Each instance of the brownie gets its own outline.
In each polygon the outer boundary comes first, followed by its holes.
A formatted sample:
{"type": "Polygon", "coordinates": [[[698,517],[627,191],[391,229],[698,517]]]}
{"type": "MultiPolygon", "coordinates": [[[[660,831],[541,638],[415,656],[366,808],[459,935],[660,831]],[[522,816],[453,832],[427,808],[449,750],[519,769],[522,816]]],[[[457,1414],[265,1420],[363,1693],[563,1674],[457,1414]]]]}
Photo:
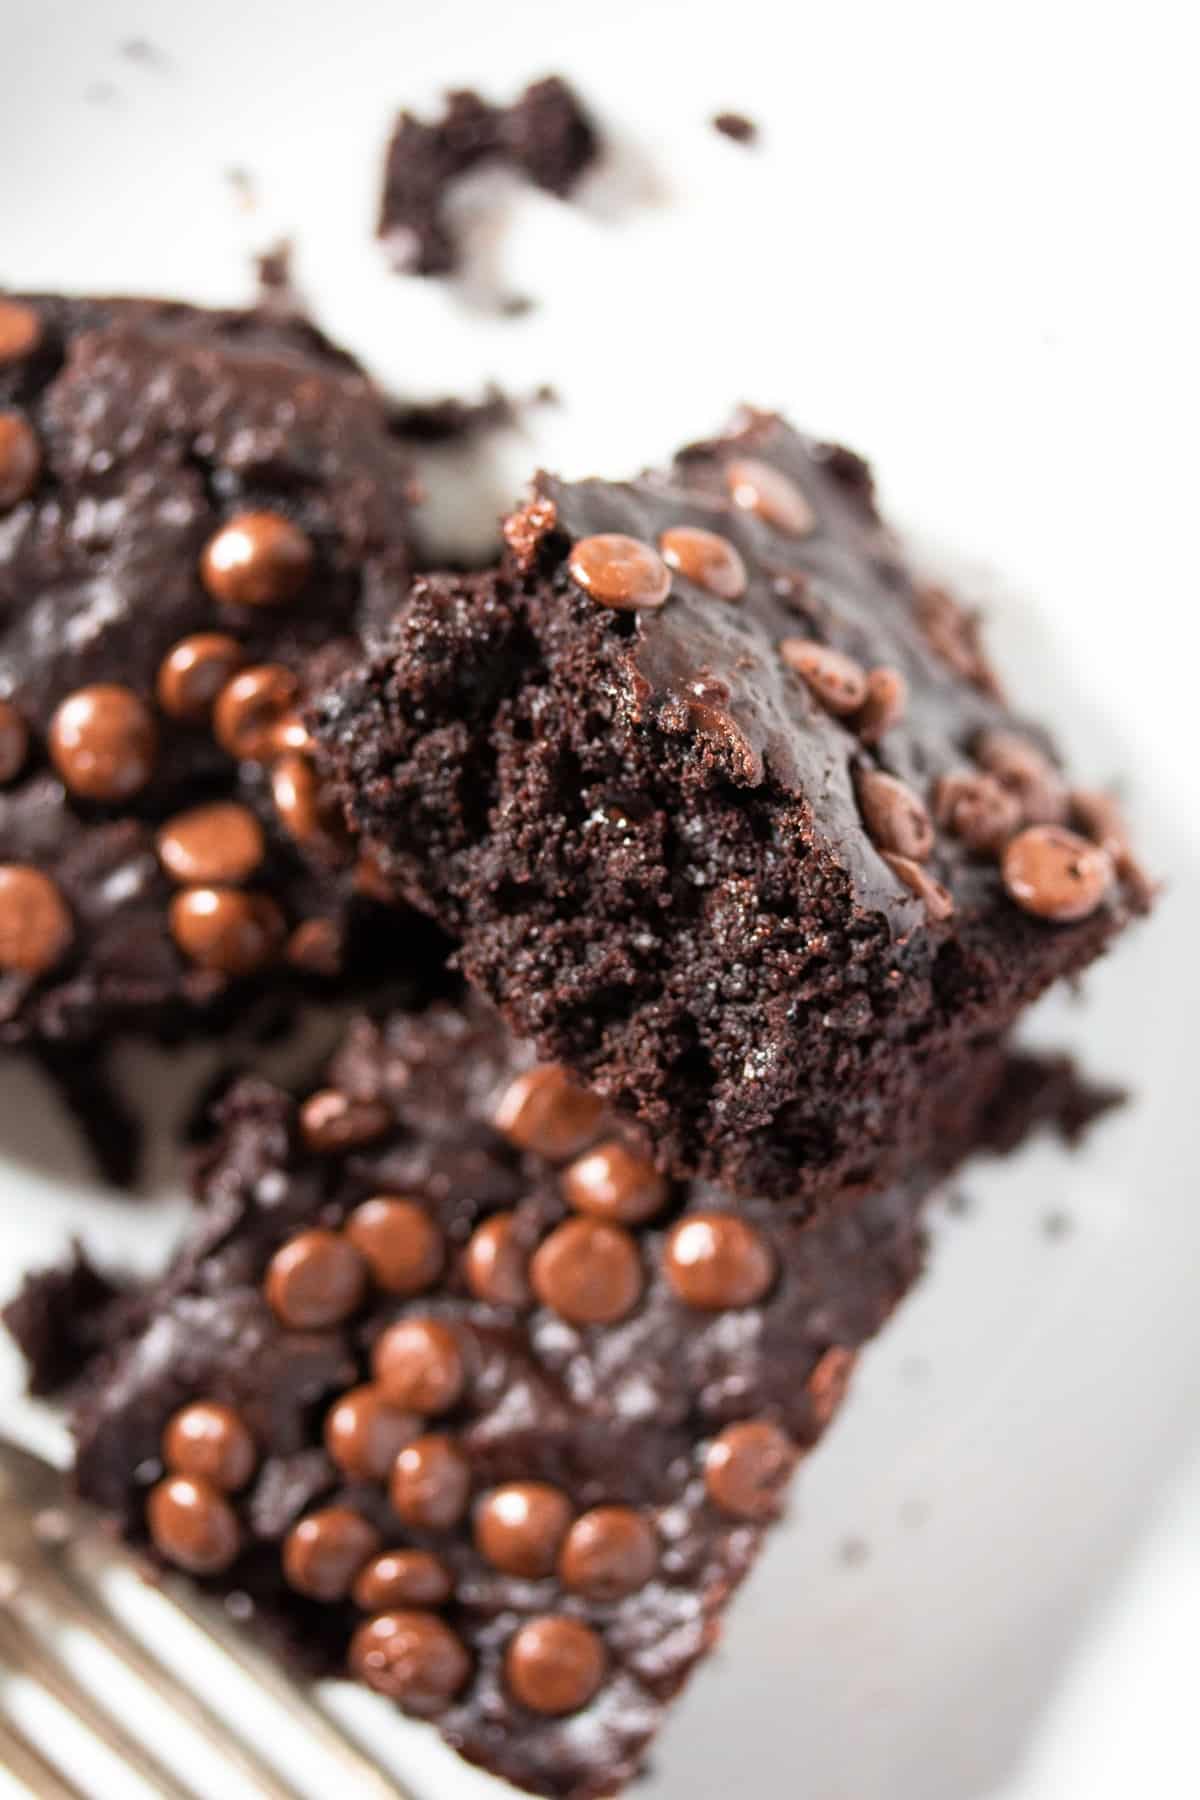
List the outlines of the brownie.
{"type": "Polygon", "coordinates": [[[506,522],[507,555],[483,575],[421,579],[386,646],[322,697],[313,713],[352,823],[403,895],[431,912],[458,942],[461,967],[520,1033],[647,1124],[659,1167],[810,1208],[889,1180],[924,1155],[943,1084],[1002,1039],[1022,1010],[1053,981],[1079,973],[1149,900],[1112,802],[1071,785],[1044,730],[1006,703],[972,617],[947,591],[916,576],[876,511],[869,468],[852,452],[803,437],[773,415],[747,414],[729,435],[684,450],[670,469],[627,484],[537,477],[532,498],[506,522]]]}
{"type": "Polygon", "coordinates": [[[716,1645],[723,1612],[780,1507],[793,1465],[813,1446],[842,1400],[859,1346],[876,1331],[921,1268],[923,1199],[984,1132],[1013,1141],[1032,1090],[1000,1054],[927,1163],[858,1205],[801,1227],[768,1200],[732,1204],[706,1183],[671,1184],[651,1164],[637,1133],[556,1066],[535,1062],[479,1003],[354,1023],[318,1087],[299,1101],[257,1077],[231,1088],[197,1166],[198,1213],[186,1244],[161,1284],[132,1296],[78,1266],[32,1280],[8,1312],[45,1390],[76,1356],[77,1485],[133,1541],[222,1597],[300,1671],[356,1676],[437,1725],[461,1754],[532,1792],[575,1800],[611,1795],[641,1767],[649,1741],[691,1668],[716,1645]],[[63,1293],[79,1300],[69,1325],[55,1311],[63,1293]]]}
{"type": "Polygon", "coordinates": [[[548,193],[565,198],[599,152],[598,135],[574,91],[558,76],[533,82],[509,107],[496,107],[469,89],[448,93],[442,117],[430,123],[405,110],[398,118],[387,151],[378,232],[395,266],[405,272],[423,275],[445,274],[457,268],[460,250],[446,213],[448,196],[463,177],[486,164],[503,164],[548,193]]]}
{"type": "MultiPolygon", "coordinates": [[[[314,747],[299,717],[309,682],[327,682],[363,635],[379,629],[403,596],[409,576],[409,471],[383,402],[351,360],[300,318],[136,300],[35,297],[0,297],[0,1044],[32,1046],[85,1072],[78,1047],[130,1027],[173,1038],[199,1022],[241,1012],[259,990],[338,987],[370,955],[384,912],[379,872],[359,863],[327,801],[314,747]]],[[[388,910],[386,929],[402,962],[406,925],[388,910]]]]}

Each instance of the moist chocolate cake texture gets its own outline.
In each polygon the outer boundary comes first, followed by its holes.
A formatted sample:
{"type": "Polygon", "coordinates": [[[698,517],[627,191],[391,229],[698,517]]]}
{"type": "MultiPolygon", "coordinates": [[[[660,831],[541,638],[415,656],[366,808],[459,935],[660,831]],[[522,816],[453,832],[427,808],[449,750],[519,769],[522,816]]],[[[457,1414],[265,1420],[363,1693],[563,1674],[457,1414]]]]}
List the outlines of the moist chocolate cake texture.
{"type": "Polygon", "coordinates": [[[299,1100],[252,1076],[230,1090],[196,1172],[201,1209],[175,1264],[159,1285],[122,1293],[80,1263],[33,1281],[8,1313],[43,1390],[61,1383],[73,1360],[78,1487],[153,1555],[222,1596],[299,1670],[353,1676],[438,1726],[461,1754],[533,1793],[574,1800],[611,1796],[642,1767],[648,1743],[689,1672],[717,1643],[724,1611],[780,1507],[792,1471],[838,1410],[861,1344],[876,1331],[921,1268],[923,1200],[981,1136],[1010,1144],[1030,1117],[1035,1086],[998,1054],[929,1159],[900,1182],[814,1225],[799,1226],[769,1201],[732,1204],[708,1184],[668,1182],[646,1157],[643,1139],[556,1066],[537,1063],[479,1002],[354,1024],[317,1088],[299,1100]]]}
{"type": "Polygon", "coordinates": [[[1081,972],[1149,901],[1112,802],[1072,784],[1043,729],[1006,703],[972,617],[943,589],[916,576],[877,513],[868,467],[851,452],[803,437],[772,415],[750,414],[727,436],[685,449],[670,469],[627,484],[538,477],[531,500],[507,521],[505,559],[483,575],[419,579],[388,643],[318,700],[310,719],[330,758],[350,823],[406,898],[429,911],[459,944],[459,964],[517,1031],[648,1125],[658,1167],[813,1209],[890,1179],[921,1158],[936,1121],[938,1091],[1006,1036],[1023,1009],[1055,980],[1081,972]]]}

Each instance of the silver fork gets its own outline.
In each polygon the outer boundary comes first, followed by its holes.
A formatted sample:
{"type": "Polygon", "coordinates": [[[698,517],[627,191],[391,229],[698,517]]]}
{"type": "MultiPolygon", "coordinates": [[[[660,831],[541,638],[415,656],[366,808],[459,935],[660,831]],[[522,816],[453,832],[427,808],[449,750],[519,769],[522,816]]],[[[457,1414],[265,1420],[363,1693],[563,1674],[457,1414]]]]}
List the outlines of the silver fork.
{"type": "MultiPolygon", "coordinates": [[[[262,1800],[302,1800],[298,1793],[230,1722],[216,1713],[128,1629],[102,1593],[100,1582],[115,1566],[142,1568],[135,1558],[111,1541],[93,1511],[71,1494],[60,1469],[0,1437],[0,1704],[5,1674],[34,1680],[164,1800],[196,1800],[196,1790],[149,1749],[72,1673],[54,1647],[54,1629],[66,1626],[82,1632],[116,1658],[230,1765],[262,1800]]],[[[362,1751],[327,1712],[242,1641],[211,1607],[180,1587],[166,1583],[158,1589],[232,1662],[279,1703],[308,1737],[336,1759],[347,1780],[338,1800],[414,1800],[362,1751]]],[[[39,1800],[88,1800],[77,1785],[0,1709],[0,1762],[39,1800]]]]}

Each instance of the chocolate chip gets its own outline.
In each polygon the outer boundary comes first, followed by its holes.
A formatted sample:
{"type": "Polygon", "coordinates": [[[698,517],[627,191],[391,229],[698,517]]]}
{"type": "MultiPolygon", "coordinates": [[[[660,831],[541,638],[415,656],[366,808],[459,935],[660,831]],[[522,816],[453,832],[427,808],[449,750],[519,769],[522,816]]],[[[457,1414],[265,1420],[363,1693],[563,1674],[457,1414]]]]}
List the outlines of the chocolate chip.
{"type": "Polygon", "coordinates": [[[597,1603],[613,1603],[647,1585],[658,1565],[658,1542],[651,1523],[634,1508],[618,1505],[596,1507],[576,1520],[567,1534],[557,1563],[562,1584],[570,1591],[597,1603]]]}
{"type": "Polygon", "coordinates": [[[443,1236],[425,1209],[413,1201],[390,1196],[376,1196],[357,1206],[344,1225],[344,1233],[367,1262],[374,1284],[389,1293],[406,1296],[423,1291],[435,1282],[444,1264],[443,1236]]]}
{"type": "Polygon", "coordinates": [[[266,1300],[283,1325],[296,1330],[322,1330],[342,1323],[357,1309],[366,1292],[368,1270],[355,1249],[337,1232],[313,1226],[285,1242],[273,1255],[267,1269],[264,1286],[266,1300]]]}
{"type": "Polygon", "coordinates": [[[37,483],[42,463],[41,452],[35,432],[22,414],[13,410],[0,410],[0,513],[12,509],[31,495],[37,483]]]}
{"type": "Polygon", "coordinates": [[[604,1111],[601,1099],[573,1081],[561,1064],[543,1064],[514,1079],[506,1088],[492,1116],[496,1129],[518,1148],[529,1150],[553,1160],[565,1160],[585,1145],[595,1134],[604,1111]]]}
{"type": "Polygon", "coordinates": [[[908,701],[908,683],[899,669],[884,666],[871,670],[866,677],[866,696],[853,721],[854,728],[861,741],[868,746],[876,744],[904,718],[908,701]]]}
{"type": "Polygon", "coordinates": [[[342,970],[344,948],[342,932],[332,919],[315,918],[301,922],[290,935],[285,952],[287,961],[297,968],[313,974],[328,977],[337,976],[342,970]]]}
{"type": "Polygon", "coordinates": [[[285,1579],[294,1590],[316,1600],[332,1602],[346,1598],[362,1566],[380,1549],[380,1534],[366,1519],[349,1507],[335,1504],[302,1518],[284,1538],[281,1556],[285,1579]]]}
{"type": "Polygon", "coordinates": [[[244,1421],[231,1407],[214,1401],[198,1401],[184,1407],[172,1416],[163,1434],[162,1455],[166,1467],[173,1472],[202,1478],[223,1492],[232,1492],[244,1486],[251,1478],[257,1462],[257,1453],[253,1439],[244,1421]]]}
{"type": "Polygon", "coordinates": [[[628,1231],[619,1226],[585,1218],[573,1218],[559,1225],[540,1245],[531,1262],[531,1283],[540,1302],[577,1326],[610,1324],[625,1316],[637,1302],[642,1289],[642,1271],[636,1243],[628,1231]]]}
{"type": "Polygon", "coordinates": [[[1112,795],[1099,790],[1074,789],[1068,794],[1071,824],[1085,836],[1107,851],[1117,865],[1131,853],[1131,842],[1128,828],[1118,803],[1112,795]]]}
{"type": "Polygon", "coordinates": [[[773,1253],[758,1231],[734,1214],[721,1212],[695,1212],[686,1215],[670,1230],[663,1252],[663,1271],[676,1297],[695,1309],[716,1311],[752,1305],[763,1297],[774,1279],[775,1265],[773,1253]]]}
{"type": "Polygon", "coordinates": [[[831,647],[803,638],[789,637],[779,643],[779,655],[786,665],[800,675],[821,705],[836,716],[845,716],[855,712],[863,705],[867,694],[867,682],[864,670],[855,660],[831,647]]]}
{"type": "Polygon", "coordinates": [[[256,817],[244,806],[230,802],[214,802],[174,816],[159,831],[157,843],[160,861],[169,875],[178,882],[188,884],[237,884],[251,875],[261,865],[265,852],[263,833],[256,817]]]}
{"type": "Polygon", "coordinates": [[[27,759],[29,744],[28,729],[23,718],[15,706],[8,700],[0,699],[0,786],[12,780],[20,773],[27,759]]]}
{"type": "Polygon", "coordinates": [[[801,537],[811,534],[817,524],[814,511],[806,496],[792,479],[768,463],[757,459],[739,459],[726,464],[724,472],[728,488],[735,505],[754,514],[765,523],[787,535],[801,537]]]}
{"type": "Polygon", "coordinates": [[[392,1506],[404,1524],[415,1530],[448,1531],[459,1522],[467,1510],[471,1481],[470,1464],[453,1440],[445,1434],[429,1434],[404,1447],[396,1459],[389,1483],[389,1498],[392,1506]]]}
{"type": "Polygon", "coordinates": [[[773,1517],[778,1511],[782,1493],[796,1461],[796,1449],[780,1428],[766,1420],[751,1420],[728,1425],[710,1445],[705,1458],[704,1477],[707,1494],[720,1510],[736,1518],[761,1521],[773,1517]]]}
{"type": "Polygon", "coordinates": [[[695,585],[718,598],[731,602],[740,600],[747,590],[748,578],[744,561],[735,546],[727,539],[714,532],[699,527],[681,526],[665,531],[659,539],[659,549],[667,566],[695,585]]]}
{"type": "Polygon", "coordinates": [[[393,1122],[391,1110],[383,1100],[353,1097],[338,1089],[325,1089],[310,1095],[301,1106],[299,1118],[301,1132],[307,1146],[320,1154],[339,1153],[377,1140],[391,1128],[393,1122]]]}
{"type": "Polygon", "coordinates": [[[1071,923],[1091,915],[1104,901],[1116,876],[1111,856],[1101,847],[1063,827],[1040,825],[1029,827],[1012,839],[1003,854],[1002,873],[1005,889],[1023,910],[1040,918],[1057,923],[1071,923]]]}
{"type": "Polygon", "coordinates": [[[245,669],[232,677],[220,691],[213,709],[213,729],[218,742],[233,758],[255,761],[269,760],[281,750],[280,731],[294,708],[299,689],[296,677],[291,670],[280,664],[265,664],[245,669]]]}
{"type": "Polygon", "coordinates": [[[194,1575],[209,1576],[224,1572],[236,1560],[241,1544],[241,1530],[232,1507],[209,1481],[188,1475],[173,1474],[158,1483],[147,1497],[146,1522],[152,1542],[164,1559],[194,1575]]]}
{"type": "MultiPolygon", "coordinates": [[[[271,770],[271,789],[276,810],[283,825],[297,842],[308,844],[322,837],[336,838],[339,823],[332,815],[323,795],[315,767],[310,756],[293,751],[279,757],[271,770]]],[[[285,720],[280,733],[286,733],[288,726],[285,720]]]]}
{"type": "Polygon", "coordinates": [[[994,776],[986,773],[953,772],[940,778],[934,793],[934,807],[937,823],[954,834],[971,849],[985,854],[997,854],[1022,825],[1022,811],[1019,799],[994,776]]]}
{"type": "Polygon", "coordinates": [[[78,797],[99,801],[127,800],[145,786],[153,770],[157,740],[156,728],[148,708],[130,688],[106,682],[76,690],[57,707],[49,726],[48,743],[51,759],[68,789],[78,797]]]}
{"type": "Polygon", "coordinates": [[[671,574],[666,564],[653,548],[640,540],[621,533],[605,533],[579,540],[571,551],[567,567],[571,577],[593,600],[620,610],[654,609],[662,606],[670,594],[671,574]]]}
{"type": "Polygon", "coordinates": [[[475,1544],[481,1555],[495,1567],[508,1574],[527,1579],[538,1579],[551,1573],[572,1516],[571,1503],[561,1491],[543,1482],[514,1482],[493,1490],[482,1498],[476,1508],[474,1520],[475,1544]]]}
{"type": "Polygon", "coordinates": [[[953,897],[947,888],[939,882],[920,864],[906,857],[885,851],[881,853],[882,859],[897,877],[924,905],[928,918],[935,922],[943,922],[952,916],[955,910],[953,897]]]}
{"type": "Polygon", "coordinates": [[[915,609],[918,623],[932,650],[957,674],[984,692],[997,698],[1001,696],[1000,686],[983,650],[978,618],[959,604],[945,589],[933,584],[924,584],[915,589],[915,609]]]}
{"type": "Polygon", "coordinates": [[[514,1213],[505,1211],[494,1214],[480,1224],[472,1235],[464,1251],[463,1270],[468,1287],[478,1300],[492,1304],[519,1307],[528,1304],[531,1298],[528,1276],[528,1258],[516,1232],[514,1213]]]}
{"type": "Polygon", "coordinates": [[[39,315],[33,308],[19,301],[0,297],[0,368],[23,359],[31,354],[40,344],[42,337],[42,327],[39,315]]]}
{"type": "Polygon", "coordinates": [[[974,744],[973,753],[977,762],[1020,801],[1023,821],[1028,824],[1063,824],[1068,814],[1069,805],[1066,785],[1052,762],[1038,747],[1017,733],[998,729],[983,733],[974,744]]]}
{"type": "Polygon", "coordinates": [[[580,1710],[594,1695],[603,1681],[607,1658],[601,1638],[591,1628],[579,1620],[564,1616],[546,1615],[529,1620],[516,1632],[505,1651],[504,1666],[506,1681],[514,1697],[529,1710],[546,1716],[560,1716],[580,1710]]]}
{"type": "Polygon", "coordinates": [[[414,1549],[394,1549],[382,1552],[367,1563],[356,1578],[352,1592],[355,1605],[368,1612],[397,1607],[432,1607],[440,1605],[450,1598],[453,1588],[452,1575],[442,1560],[429,1551],[414,1549]]]}
{"type": "Polygon", "coordinates": [[[246,977],[269,965],[277,956],[287,929],[275,902],[266,895],[219,887],[190,888],[174,897],[169,905],[169,925],[177,946],[190,960],[209,971],[234,978],[246,977]]]}
{"type": "Polygon", "coordinates": [[[371,1688],[398,1703],[406,1711],[417,1716],[430,1716],[442,1710],[464,1686],[471,1672],[471,1659],[460,1638],[432,1612],[401,1609],[381,1612],[360,1626],[350,1642],[348,1661],[351,1672],[371,1688]]]}
{"type": "Polygon", "coordinates": [[[805,1383],[805,1389],[812,1407],[814,1422],[822,1430],[826,1427],[844,1400],[857,1358],[856,1351],[840,1346],[832,1346],[819,1357],[805,1383]]]}
{"type": "Polygon", "coordinates": [[[462,1347],[454,1330],[440,1320],[410,1316],[388,1327],[377,1340],[371,1357],[374,1376],[385,1396],[394,1405],[424,1415],[440,1414],[453,1407],[461,1396],[466,1380],[466,1367],[462,1347]]]}
{"type": "Polygon", "coordinates": [[[324,1443],[331,1460],[346,1474],[355,1479],[381,1481],[386,1479],[400,1450],[420,1434],[422,1427],[419,1417],[390,1403],[375,1384],[364,1384],[342,1395],[325,1416],[324,1443]]]}
{"type": "Polygon", "coordinates": [[[156,682],[157,699],[164,712],[181,721],[200,723],[208,719],[218,695],[231,679],[243,660],[243,648],[233,637],[220,633],[198,633],[181,640],[172,647],[159,666],[156,682]]]}
{"type": "Polygon", "coordinates": [[[208,591],[219,601],[250,606],[273,606],[294,598],[307,582],[313,563],[312,545],[306,535],[291,521],[273,512],[245,512],[230,520],[206,545],[201,561],[201,577],[208,591]]]}
{"type": "Polygon", "coordinates": [[[56,884],[39,870],[23,864],[0,864],[0,970],[31,976],[44,975],[60,961],[73,941],[74,926],[66,903],[56,884]]]}
{"type": "Polygon", "coordinates": [[[877,769],[863,768],[856,771],[855,786],[858,803],[868,834],[878,851],[891,853],[916,861],[924,861],[935,843],[933,826],[923,801],[902,781],[877,769]]]}
{"type": "Polygon", "coordinates": [[[666,1181],[646,1158],[635,1155],[621,1140],[613,1139],[598,1146],[575,1161],[564,1171],[561,1184],[564,1198],[573,1209],[590,1216],[626,1224],[640,1223],[654,1216],[665,1205],[668,1190],[666,1181]]]}

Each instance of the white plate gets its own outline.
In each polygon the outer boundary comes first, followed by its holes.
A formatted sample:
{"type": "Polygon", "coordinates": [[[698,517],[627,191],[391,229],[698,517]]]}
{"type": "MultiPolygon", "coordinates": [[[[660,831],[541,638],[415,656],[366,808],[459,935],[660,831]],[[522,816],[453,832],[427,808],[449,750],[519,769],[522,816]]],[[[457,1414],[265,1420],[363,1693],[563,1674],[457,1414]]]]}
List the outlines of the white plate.
{"type": "MultiPolygon", "coordinates": [[[[324,323],[409,392],[475,391],[490,377],[519,394],[551,380],[563,398],[499,446],[473,518],[479,531],[534,462],[619,474],[714,426],[744,397],[871,450],[893,515],[960,554],[997,596],[995,641],[1015,691],[1053,718],[1078,765],[1096,778],[1127,771],[1129,802],[1150,860],[1171,882],[1158,916],[1089,981],[1085,1003],[1055,999],[1035,1028],[1136,1089],[1138,1101],[1075,1158],[1049,1146],[971,1178],[972,1212],[938,1227],[934,1273],[867,1364],[846,1418],[801,1479],[794,1513],[732,1617],[726,1644],[664,1732],[646,1800],[745,1793],[766,1800],[960,1800],[1034,1793],[1019,1770],[1039,1750],[1038,1725],[1171,1474],[1194,1449],[1200,1334],[1194,1295],[1200,1143],[1195,1042],[1197,901],[1195,437],[1194,104],[1179,8],[1150,0],[1131,19],[1095,5],[882,3],[799,9],[771,4],[443,0],[436,9],[380,0],[255,5],[0,0],[0,281],[236,300],[248,292],[248,250],[293,232],[298,276],[324,323]],[[551,67],[575,77],[611,131],[615,157],[575,207],[493,185],[475,239],[494,286],[538,302],[524,319],[498,318],[475,294],[389,276],[370,237],[381,150],[394,108],[471,80],[502,96],[551,67]],[[706,124],[728,106],[763,123],[762,147],[739,150],[706,124]],[[260,206],[239,213],[228,169],[250,171],[260,206]],[[154,65],[121,52],[139,37],[165,52],[154,65]]],[[[69,1232],[149,1265],[165,1252],[179,1209],[99,1198],[30,1075],[4,1067],[0,1283],[59,1249],[69,1232]]],[[[472,1800],[500,1789],[459,1766],[426,1730],[385,1719],[382,1732],[421,1800],[472,1800]]],[[[1155,1719],[1164,1772],[1145,1781],[1156,1800],[1200,1786],[1194,1743],[1155,1719]]],[[[1054,1800],[1100,1791],[1068,1719],[1056,1738],[1054,1800]]],[[[3,1418],[50,1442],[56,1429],[17,1402],[13,1359],[3,1363],[3,1418]]],[[[118,1796],[119,1776],[84,1767],[88,1791],[118,1796]]]]}

